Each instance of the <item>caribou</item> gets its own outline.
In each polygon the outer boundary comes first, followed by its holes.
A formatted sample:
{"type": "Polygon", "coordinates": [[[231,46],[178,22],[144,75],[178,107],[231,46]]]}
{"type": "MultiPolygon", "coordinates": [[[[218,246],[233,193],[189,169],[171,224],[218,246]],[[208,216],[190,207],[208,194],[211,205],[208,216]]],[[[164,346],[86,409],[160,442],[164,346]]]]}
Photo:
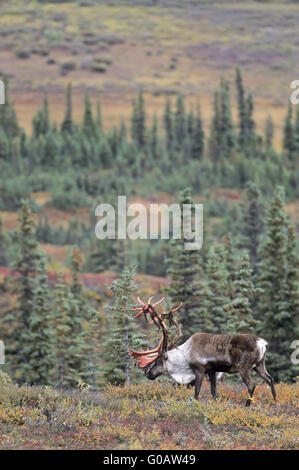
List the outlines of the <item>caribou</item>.
{"type": "Polygon", "coordinates": [[[274,401],[276,401],[276,393],[274,381],[266,369],[265,361],[267,341],[252,334],[223,334],[195,333],[183,344],[177,345],[178,341],[182,334],[180,325],[174,317],[174,313],[182,307],[182,303],[166,312],[161,304],[165,297],[152,304],[152,296],[145,304],[138,296],[137,301],[142,305],[132,309],[137,311],[136,318],[143,314],[147,323],[156,325],[158,329],[162,331],[162,337],[156,348],[145,351],[136,351],[130,348],[128,352],[131,357],[145,373],[146,377],[151,381],[167,373],[177,384],[195,385],[195,399],[198,400],[203,379],[206,373],[210,382],[211,397],[217,399],[217,385],[216,381],[217,373],[239,374],[246,386],[248,391],[246,406],[250,406],[255,388],[255,385],[251,377],[251,370],[255,371],[270,387],[274,401]],[[176,328],[176,336],[170,341],[169,329],[173,324],[176,328]],[[160,314],[155,310],[158,304],[162,310],[160,314]],[[152,318],[149,322],[147,314],[152,318]],[[166,326],[166,319],[169,326],[166,326]]]}

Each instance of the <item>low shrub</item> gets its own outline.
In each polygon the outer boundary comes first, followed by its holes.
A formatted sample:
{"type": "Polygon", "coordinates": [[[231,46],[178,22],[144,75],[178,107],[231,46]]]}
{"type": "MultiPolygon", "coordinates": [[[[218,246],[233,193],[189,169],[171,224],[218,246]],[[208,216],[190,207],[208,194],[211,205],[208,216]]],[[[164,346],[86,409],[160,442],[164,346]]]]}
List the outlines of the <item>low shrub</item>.
{"type": "Polygon", "coordinates": [[[17,58],[22,59],[29,59],[31,55],[31,51],[32,50],[21,47],[19,47],[15,50],[15,54],[17,58]]]}
{"type": "Polygon", "coordinates": [[[55,190],[52,194],[52,198],[47,204],[47,205],[56,207],[57,209],[64,210],[69,210],[75,207],[89,207],[89,199],[84,192],[76,189],[72,189],[66,193],[62,188],[55,190]]]}
{"type": "Polygon", "coordinates": [[[102,63],[107,65],[111,65],[113,62],[113,57],[109,55],[101,55],[93,58],[93,61],[97,63],[102,63]]]}
{"type": "Polygon", "coordinates": [[[76,63],[73,61],[69,61],[62,63],[60,67],[60,71],[61,75],[65,75],[70,72],[76,70],[76,63]]]}
{"type": "Polygon", "coordinates": [[[105,73],[107,70],[107,65],[103,63],[93,62],[92,62],[91,66],[91,70],[98,73],[105,73]]]}
{"type": "Polygon", "coordinates": [[[2,179],[0,183],[0,209],[10,211],[18,210],[20,208],[22,199],[29,199],[31,194],[31,189],[25,176],[22,176],[9,179],[2,179]]]}
{"type": "Polygon", "coordinates": [[[0,386],[3,385],[5,385],[12,384],[12,380],[7,373],[4,372],[0,370],[0,386]]]}

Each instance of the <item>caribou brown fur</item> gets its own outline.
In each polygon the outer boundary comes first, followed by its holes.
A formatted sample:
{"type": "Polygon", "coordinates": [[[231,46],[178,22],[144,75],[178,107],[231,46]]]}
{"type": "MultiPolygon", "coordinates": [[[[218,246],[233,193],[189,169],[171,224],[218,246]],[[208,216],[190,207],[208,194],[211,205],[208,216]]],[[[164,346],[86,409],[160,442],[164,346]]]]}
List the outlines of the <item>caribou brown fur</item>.
{"type": "Polygon", "coordinates": [[[181,332],[177,322],[173,318],[173,313],[182,305],[166,313],[162,308],[162,315],[157,313],[154,307],[164,299],[154,305],[142,303],[142,307],[137,315],[149,313],[154,323],[162,329],[163,335],[158,347],[154,350],[137,352],[133,350],[129,350],[130,355],[138,361],[140,366],[144,371],[148,379],[153,380],[164,374],[171,376],[178,384],[195,384],[195,400],[198,398],[203,379],[206,373],[209,378],[212,397],[217,398],[216,379],[216,373],[239,374],[247,387],[249,395],[246,402],[246,406],[250,406],[255,387],[251,377],[252,369],[270,386],[274,400],[276,400],[276,394],[274,380],[267,371],[265,365],[265,360],[267,341],[252,334],[237,334],[233,335],[198,333],[191,336],[186,342],[179,346],[175,345],[181,332]],[[165,318],[171,324],[175,324],[177,328],[177,334],[175,340],[168,344],[168,331],[165,324],[165,318]]]}

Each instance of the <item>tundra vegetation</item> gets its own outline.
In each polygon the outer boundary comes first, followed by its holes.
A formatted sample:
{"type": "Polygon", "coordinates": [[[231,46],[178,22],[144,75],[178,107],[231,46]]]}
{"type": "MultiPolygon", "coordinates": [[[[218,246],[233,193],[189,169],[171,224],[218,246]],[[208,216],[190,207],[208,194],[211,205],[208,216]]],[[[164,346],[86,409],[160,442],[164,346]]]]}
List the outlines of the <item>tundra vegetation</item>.
{"type": "Polygon", "coordinates": [[[143,449],[173,450],[220,449],[298,449],[298,414],[299,384],[289,384],[281,383],[277,385],[279,401],[274,407],[269,389],[265,383],[257,387],[252,408],[244,408],[245,390],[238,385],[221,384],[219,388],[220,395],[216,402],[209,397],[209,388],[207,383],[203,385],[201,401],[195,402],[192,397],[192,391],[184,386],[179,388],[169,382],[132,384],[126,387],[109,385],[96,392],[90,391],[83,383],[76,389],[69,391],[58,390],[51,387],[13,385],[0,374],[0,413],[1,449],[118,449],[122,450],[143,449]]]}

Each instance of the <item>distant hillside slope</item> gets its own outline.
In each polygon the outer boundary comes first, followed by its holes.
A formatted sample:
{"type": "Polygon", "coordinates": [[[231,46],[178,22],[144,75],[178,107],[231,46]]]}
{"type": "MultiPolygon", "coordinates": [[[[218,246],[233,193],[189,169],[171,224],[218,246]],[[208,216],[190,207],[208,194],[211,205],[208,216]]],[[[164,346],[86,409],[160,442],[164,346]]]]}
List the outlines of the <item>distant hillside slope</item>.
{"type": "MultiPolygon", "coordinates": [[[[212,96],[221,75],[233,80],[235,66],[241,66],[246,76],[246,82],[256,98],[256,118],[260,127],[264,125],[265,116],[270,112],[278,126],[282,126],[281,113],[285,112],[290,82],[298,76],[299,58],[299,48],[296,42],[299,17],[299,4],[291,2],[264,2],[246,1],[242,2],[184,1],[121,1],[43,2],[14,0],[0,3],[0,74],[9,74],[14,101],[23,126],[29,131],[31,124],[31,119],[42,99],[42,93],[46,89],[55,114],[53,120],[62,121],[65,88],[68,82],[72,82],[74,90],[74,111],[77,118],[81,117],[82,98],[86,87],[94,96],[98,90],[102,92],[105,126],[111,126],[119,116],[128,117],[131,99],[141,85],[145,89],[151,104],[151,109],[161,112],[166,95],[175,94],[179,89],[188,97],[200,96],[206,125],[210,122],[212,96]]],[[[280,137],[277,132],[277,144],[280,137]]]]}

